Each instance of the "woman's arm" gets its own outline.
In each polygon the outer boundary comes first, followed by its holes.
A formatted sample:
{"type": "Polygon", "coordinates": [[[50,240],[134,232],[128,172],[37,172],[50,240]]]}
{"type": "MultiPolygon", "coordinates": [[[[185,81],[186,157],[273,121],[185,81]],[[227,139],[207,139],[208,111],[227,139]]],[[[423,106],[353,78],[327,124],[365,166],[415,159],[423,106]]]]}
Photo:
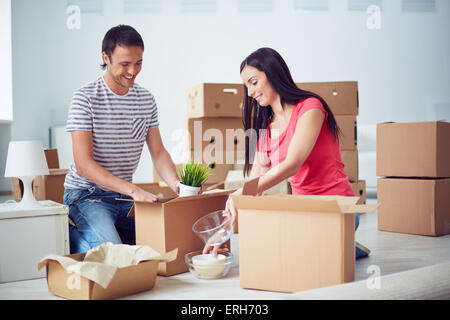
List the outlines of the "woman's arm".
{"type": "Polygon", "coordinates": [[[320,108],[313,108],[313,109],[306,111],[297,121],[295,132],[290,143],[285,161],[273,167],[259,179],[258,188],[258,192],[259,194],[283,181],[288,178],[296,174],[311,152],[316,142],[322,127],[325,116],[325,114],[320,108]]]}

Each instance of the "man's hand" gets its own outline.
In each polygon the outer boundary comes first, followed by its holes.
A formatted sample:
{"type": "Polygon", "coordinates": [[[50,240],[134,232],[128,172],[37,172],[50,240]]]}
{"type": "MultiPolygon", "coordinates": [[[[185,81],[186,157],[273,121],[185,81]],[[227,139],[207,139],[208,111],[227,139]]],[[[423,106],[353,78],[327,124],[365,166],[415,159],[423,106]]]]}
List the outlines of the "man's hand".
{"type": "Polygon", "coordinates": [[[158,202],[158,200],[159,200],[157,196],[142,189],[136,186],[130,195],[135,201],[154,202],[158,202]]]}

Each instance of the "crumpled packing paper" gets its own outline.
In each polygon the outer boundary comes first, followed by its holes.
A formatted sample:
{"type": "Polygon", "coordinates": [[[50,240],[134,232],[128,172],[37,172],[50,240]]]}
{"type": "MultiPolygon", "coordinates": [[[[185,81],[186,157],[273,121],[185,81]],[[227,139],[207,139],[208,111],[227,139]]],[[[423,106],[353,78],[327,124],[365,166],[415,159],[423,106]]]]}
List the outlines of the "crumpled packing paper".
{"type": "Polygon", "coordinates": [[[136,265],[143,261],[156,260],[168,262],[175,260],[179,249],[175,249],[163,255],[148,246],[129,245],[119,244],[113,244],[108,242],[91,249],[87,252],[83,261],[78,261],[69,257],[61,256],[52,254],[48,255],[39,261],[38,266],[39,271],[42,267],[47,265],[48,260],[53,260],[59,262],[62,267],[68,272],[72,272],[78,274],[99,284],[104,288],[108,286],[118,268],[122,268],[127,266],[136,265]]]}

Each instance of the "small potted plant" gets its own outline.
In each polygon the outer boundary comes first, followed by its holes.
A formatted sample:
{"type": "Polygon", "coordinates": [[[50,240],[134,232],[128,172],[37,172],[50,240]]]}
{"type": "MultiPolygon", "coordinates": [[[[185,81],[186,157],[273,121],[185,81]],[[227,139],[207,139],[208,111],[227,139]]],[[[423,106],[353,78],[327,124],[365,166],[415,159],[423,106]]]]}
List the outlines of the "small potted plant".
{"type": "Polygon", "coordinates": [[[179,194],[180,197],[187,196],[195,195],[199,194],[202,185],[208,178],[211,174],[211,170],[207,164],[200,164],[192,162],[185,164],[180,173],[181,178],[179,194]]]}

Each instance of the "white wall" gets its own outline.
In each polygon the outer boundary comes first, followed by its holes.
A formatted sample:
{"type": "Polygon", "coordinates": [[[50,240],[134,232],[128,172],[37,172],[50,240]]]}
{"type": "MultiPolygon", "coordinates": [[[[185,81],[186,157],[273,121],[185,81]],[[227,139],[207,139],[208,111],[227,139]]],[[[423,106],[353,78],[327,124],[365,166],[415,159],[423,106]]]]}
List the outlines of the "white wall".
{"type": "Polygon", "coordinates": [[[0,82],[0,164],[0,192],[12,189],[11,188],[11,180],[4,178],[4,172],[5,168],[8,144],[11,137],[10,130],[11,132],[11,122],[13,118],[12,91],[12,65],[11,30],[11,4],[9,0],[0,1],[0,60],[2,64],[0,82]]]}
{"type": "Polygon", "coordinates": [[[10,0],[0,1],[0,40],[1,38],[0,47],[0,60],[2,64],[2,75],[0,78],[0,121],[11,121],[13,118],[12,95],[12,67],[11,60],[12,62],[11,53],[12,55],[11,46],[11,5],[10,0]]]}
{"type": "MultiPolygon", "coordinates": [[[[252,51],[263,46],[271,46],[282,54],[289,65],[295,81],[334,81],[355,80],[359,81],[360,109],[358,124],[369,125],[384,121],[413,121],[430,120],[428,108],[435,106],[440,110],[450,109],[450,0],[437,0],[437,12],[423,14],[401,12],[401,0],[384,0],[380,30],[370,30],[365,26],[368,15],[364,12],[349,12],[345,0],[330,0],[329,12],[292,12],[292,1],[274,0],[273,13],[241,13],[237,11],[237,0],[219,0],[217,13],[181,13],[179,0],[161,0],[161,12],[149,14],[123,14],[122,0],[104,0],[104,12],[81,14],[81,30],[67,30],[66,0],[13,0],[12,7],[14,120],[11,133],[13,139],[41,139],[47,144],[49,126],[64,123],[72,92],[101,74],[99,67],[102,37],[109,28],[120,23],[131,24],[141,33],[145,42],[144,66],[137,82],[152,91],[158,102],[162,136],[168,151],[172,150],[177,142],[171,140],[172,133],[180,127],[185,115],[185,93],[187,88],[202,82],[241,82],[239,75],[239,63],[252,51]]],[[[151,165],[147,151],[145,161],[141,164],[136,177],[140,181],[151,180],[151,165]]]]}

